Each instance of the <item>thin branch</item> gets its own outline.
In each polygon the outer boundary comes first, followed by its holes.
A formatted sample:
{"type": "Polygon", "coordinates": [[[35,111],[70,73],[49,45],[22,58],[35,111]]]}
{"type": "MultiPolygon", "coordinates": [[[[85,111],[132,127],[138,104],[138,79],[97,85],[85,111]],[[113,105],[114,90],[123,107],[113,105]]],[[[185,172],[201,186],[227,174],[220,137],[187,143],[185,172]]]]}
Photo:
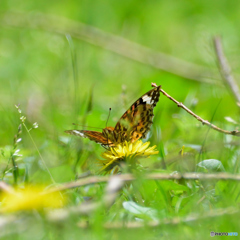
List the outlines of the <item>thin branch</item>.
{"type": "Polygon", "coordinates": [[[69,34],[73,37],[94,45],[111,51],[127,58],[150,66],[179,76],[188,79],[203,82],[214,84],[219,84],[219,82],[211,79],[219,79],[219,75],[217,71],[208,69],[205,67],[194,64],[184,61],[163,53],[161,53],[126,39],[106,32],[97,28],[85,24],[60,17],[56,17],[38,13],[39,14],[35,14],[7,12],[0,15],[0,25],[7,27],[27,28],[47,31],[63,35],[69,34]]]}
{"type": "Polygon", "coordinates": [[[214,39],[214,43],[215,49],[218,59],[219,66],[222,77],[225,82],[230,88],[231,92],[232,92],[237,102],[237,104],[240,108],[240,91],[237,83],[233,76],[231,74],[231,69],[226,58],[224,54],[220,37],[215,37],[214,39]]]}
{"type": "MultiPolygon", "coordinates": [[[[218,127],[213,124],[212,124],[206,120],[203,119],[194,113],[184,105],[180,102],[179,102],[172,97],[168,94],[161,88],[160,91],[161,92],[168,98],[173,101],[173,102],[177,104],[177,106],[182,108],[194,117],[204,125],[206,125],[213,129],[217,131],[225,134],[232,135],[239,137],[240,137],[240,131],[236,130],[230,131],[224,130],[218,127]]],[[[152,86],[155,87],[157,86],[156,83],[152,83],[152,86]]]]}
{"type": "Polygon", "coordinates": [[[106,186],[105,193],[101,201],[96,202],[90,201],[85,202],[80,205],[64,209],[59,209],[52,211],[48,212],[48,219],[53,221],[57,221],[65,219],[69,217],[71,213],[78,214],[88,215],[90,214],[98,209],[102,207],[106,208],[110,208],[115,201],[117,197],[119,192],[122,188],[124,186],[124,182],[119,175],[115,175],[108,178],[108,185],[106,186]]]}
{"type": "MultiPolygon", "coordinates": [[[[90,184],[96,183],[109,182],[105,190],[105,194],[102,200],[97,202],[93,202],[91,201],[85,202],[78,206],[75,206],[64,209],[59,209],[48,212],[47,218],[52,221],[61,221],[67,218],[73,214],[77,214],[88,215],[102,207],[109,208],[115,201],[118,195],[118,193],[122,188],[124,186],[124,182],[132,181],[137,179],[131,174],[120,174],[122,175],[108,176],[90,177],[73,182],[67,183],[49,190],[46,193],[64,190],[77,187],[84,186],[90,184]]],[[[157,173],[155,174],[150,174],[146,175],[144,179],[153,180],[191,179],[194,180],[227,180],[227,179],[240,181],[240,175],[229,174],[225,173],[211,174],[193,173],[177,174],[173,174],[157,173]]],[[[191,216],[184,219],[178,219],[165,220],[162,222],[150,222],[148,226],[153,227],[163,224],[180,223],[180,222],[196,220],[201,219],[198,217],[191,216]]],[[[144,225],[135,222],[133,223],[127,223],[126,225],[122,223],[106,224],[105,227],[108,228],[119,228],[124,226],[130,228],[137,228],[144,225]]],[[[83,225],[79,227],[87,227],[87,225],[83,225]]]]}
{"type": "MultiPolygon", "coordinates": [[[[238,214],[239,210],[235,208],[230,207],[230,208],[214,210],[207,213],[203,215],[194,215],[192,214],[186,217],[177,217],[170,219],[165,219],[158,221],[153,221],[145,223],[146,222],[126,222],[128,223],[122,222],[113,222],[105,223],[104,226],[107,229],[116,229],[127,228],[131,229],[147,227],[158,227],[164,225],[175,225],[183,223],[187,223],[206,219],[224,216],[229,215],[238,214]]],[[[83,224],[79,224],[77,225],[81,228],[86,228],[87,226],[83,224]]]]}
{"type": "MultiPolygon", "coordinates": [[[[147,174],[144,178],[144,179],[149,180],[178,180],[182,179],[191,180],[229,180],[240,181],[240,174],[220,173],[209,174],[199,173],[186,173],[182,174],[178,173],[174,174],[160,173],[153,173],[151,174],[147,174]]],[[[94,176],[83,179],[82,179],[72,182],[65,183],[60,186],[56,187],[54,187],[45,192],[45,194],[52,193],[52,192],[61,191],[69,189],[83,186],[91,184],[95,184],[100,183],[107,182],[110,180],[111,176],[94,176]]],[[[134,175],[130,174],[120,174],[122,175],[118,175],[119,179],[124,182],[128,182],[131,181],[136,180],[136,176],[135,178],[134,175]]]]}

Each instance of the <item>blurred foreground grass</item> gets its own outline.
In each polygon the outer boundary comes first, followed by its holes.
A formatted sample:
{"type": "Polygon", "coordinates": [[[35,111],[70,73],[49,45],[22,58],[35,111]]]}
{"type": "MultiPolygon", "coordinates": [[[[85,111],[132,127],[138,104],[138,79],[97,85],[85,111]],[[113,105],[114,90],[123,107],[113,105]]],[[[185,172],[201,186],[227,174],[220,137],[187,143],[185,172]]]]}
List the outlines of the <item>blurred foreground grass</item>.
{"type": "MultiPolygon", "coordinates": [[[[97,163],[103,150],[100,146],[85,139],[74,138],[64,134],[64,130],[74,128],[72,122],[94,127],[105,128],[109,106],[112,110],[108,125],[113,126],[125,110],[138,98],[150,89],[151,82],[155,82],[172,96],[205,119],[226,130],[233,130],[239,126],[239,110],[231,93],[224,85],[218,72],[215,53],[212,41],[213,36],[221,34],[225,52],[236,78],[239,73],[240,16],[239,11],[240,3],[236,1],[229,2],[222,0],[217,2],[201,1],[94,1],[70,1],[66,2],[52,1],[42,2],[7,0],[1,0],[0,31],[0,131],[1,137],[0,141],[1,155],[0,160],[1,180],[15,188],[24,189],[29,185],[43,185],[47,188],[85,176],[90,171],[93,175],[98,169],[97,163]],[[87,29],[95,27],[103,31],[102,41],[107,45],[100,47],[98,39],[72,37],[73,26],[61,26],[62,21],[42,21],[53,14],[57,19],[62,17],[86,24],[87,29]],[[149,58],[142,56],[142,60],[137,61],[140,51],[133,55],[133,49],[124,48],[109,37],[108,32],[117,37],[121,37],[151,49],[153,53],[163,53],[167,55],[154,65],[166,66],[164,71],[149,63],[149,58]],[[36,121],[39,127],[30,131],[34,144],[24,128],[20,131],[18,127],[22,122],[15,106],[20,103],[21,115],[26,116],[25,124],[29,130],[36,121]],[[41,29],[35,29],[39,18],[44,24],[41,29]],[[202,76],[191,64],[205,70],[202,76]],[[168,61],[170,56],[176,57],[179,61],[168,61]],[[49,169],[52,179],[44,166],[43,160],[49,169]],[[68,29],[68,31],[57,33],[59,29],[68,29]],[[125,56],[121,55],[125,49],[125,56]],[[108,50],[114,48],[115,52],[108,50]]],[[[137,180],[126,184],[120,191],[111,205],[102,203],[106,196],[106,183],[96,183],[60,192],[67,200],[62,211],[53,212],[46,207],[40,210],[22,211],[5,215],[1,210],[0,223],[0,237],[8,239],[107,239],[158,239],[167,237],[171,239],[205,239],[210,236],[210,231],[223,232],[239,232],[239,181],[163,180],[143,180],[141,173],[137,180]],[[100,205],[87,212],[77,209],[90,201],[100,205]],[[152,221],[158,226],[151,226],[152,221]]],[[[142,160],[143,173],[202,172],[213,173],[220,172],[239,174],[239,139],[216,132],[203,126],[183,110],[161,95],[159,103],[154,111],[155,117],[149,141],[158,148],[159,155],[142,160]]],[[[5,205],[4,198],[1,207],[5,205]]]]}

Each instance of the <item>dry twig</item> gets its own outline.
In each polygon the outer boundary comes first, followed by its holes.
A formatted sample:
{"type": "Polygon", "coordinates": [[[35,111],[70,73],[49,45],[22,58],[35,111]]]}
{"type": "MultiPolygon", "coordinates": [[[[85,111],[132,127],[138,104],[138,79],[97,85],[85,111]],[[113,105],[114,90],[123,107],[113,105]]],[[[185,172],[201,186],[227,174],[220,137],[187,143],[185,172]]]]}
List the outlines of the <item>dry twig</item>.
{"type": "MultiPolygon", "coordinates": [[[[174,174],[162,173],[151,173],[153,174],[148,174],[142,177],[145,179],[150,180],[178,180],[182,179],[193,180],[231,180],[240,181],[240,175],[227,173],[216,173],[212,174],[196,173],[186,173],[182,174],[178,173],[174,174]]],[[[111,177],[112,176],[93,176],[85,179],[81,179],[76,181],[63,184],[61,186],[55,187],[46,191],[46,194],[52,192],[61,191],[73,188],[84,186],[86,185],[99,183],[108,182],[111,177]]],[[[126,182],[132,181],[137,179],[131,174],[120,174],[122,175],[118,175],[118,177],[121,181],[126,182]]]]}
{"type": "MultiPolygon", "coordinates": [[[[168,98],[173,101],[173,102],[177,104],[177,106],[182,108],[194,117],[204,125],[206,125],[215,130],[222,133],[235,136],[240,137],[240,131],[235,130],[231,131],[224,130],[218,127],[213,124],[212,124],[206,120],[203,119],[194,113],[184,105],[180,102],[179,102],[172,97],[168,94],[161,88],[160,91],[161,92],[168,98]]],[[[157,86],[156,83],[152,83],[152,86],[155,87],[157,86]]]]}
{"type": "Polygon", "coordinates": [[[108,177],[108,185],[106,186],[105,193],[101,201],[97,202],[87,201],[78,206],[74,206],[69,208],[56,210],[48,212],[48,219],[55,221],[57,221],[65,219],[70,216],[71,213],[77,214],[88,215],[90,214],[97,209],[101,207],[110,208],[113,203],[114,203],[116,198],[117,198],[119,192],[122,188],[124,186],[124,182],[119,175],[115,175],[115,176],[108,177]]]}
{"type": "MultiPolygon", "coordinates": [[[[79,180],[75,182],[66,183],[59,187],[56,187],[52,189],[47,191],[46,194],[51,192],[60,191],[68,189],[82,186],[90,184],[97,183],[108,182],[106,189],[105,194],[102,201],[96,202],[85,202],[80,205],[64,209],[55,210],[48,213],[48,219],[54,221],[60,221],[67,218],[72,214],[77,214],[88,215],[100,207],[104,207],[109,208],[113,204],[115,200],[118,195],[119,190],[124,186],[124,182],[132,181],[137,179],[131,174],[120,174],[122,175],[111,176],[87,177],[89,178],[79,180]]],[[[223,173],[208,174],[198,173],[173,174],[159,173],[145,175],[143,179],[154,180],[166,180],[179,179],[204,180],[233,180],[240,181],[240,175],[223,173]]],[[[162,222],[155,222],[149,223],[149,226],[154,227],[163,224],[167,224],[178,223],[194,219],[194,216],[183,219],[166,220],[162,222]]],[[[144,225],[137,223],[129,223],[126,225],[121,224],[123,223],[106,224],[105,228],[119,228],[124,227],[133,228],[137,228],[144,225]]],[[[85,225],[81,225],[81,227],[88,227],[85,225]]],[[[194,220],[202,219],[198,217],[194,220]]]]}
{"type": "MultiPolygon", "coordinates": [[[[115,229],[128,228],[133,229],[137,228],[150,227],[158,227],[164,225],[174,225],[184,223],[192,222],[206,219],[224,216],[229,215],[238,214],[240,210],[230,207],[232,208],[221,209],[210,211],[210,212],[203,215],[194,215],[192,214],[186,217],[177,217],[170,219],[164,219],[161,221],[152,221],[147,223],[145,222],[126,222],[128,223],[120,222],[113,222],[115,223],[110,222],[103,225],[107,229],[115,229]]],[[[78,224],[79,227],[84,228],[88,226],[84,225],[78,224]]]]}
{"type": "Polygon", "coordinates": [[[224,54],[220,37],[215,37],[214,39],[214,43],[215,49],[218,59],[220,70],[223,80],[225,80],[225,82],[230,88],[237,102],[237,104],[240,108],[240,91],[238,85],[235,80],[231,73],[231,69],[224,54]]]}
{"type": "Polygon", "coordinates": [[[99,29],[85,24],[60,17],[56,17],[38,13],[39,14],[35,14],[7,12],[0,15],[0,25],[7,27],[27,28],[47,31],[63,35],[69,34],[73,37],[94,45],[106,49],[135,61],[148,65],[157,69],[160,69],[169,72],[187,79],[216,84],[219,84],[219,81],[215,81],[211,79],[219,79],[219,75],[217,71],[210,70],[205,67],[190,63],[176,58],[166,54],[161,53],[136,43],[123,38],[103,31],[99,29]]]}

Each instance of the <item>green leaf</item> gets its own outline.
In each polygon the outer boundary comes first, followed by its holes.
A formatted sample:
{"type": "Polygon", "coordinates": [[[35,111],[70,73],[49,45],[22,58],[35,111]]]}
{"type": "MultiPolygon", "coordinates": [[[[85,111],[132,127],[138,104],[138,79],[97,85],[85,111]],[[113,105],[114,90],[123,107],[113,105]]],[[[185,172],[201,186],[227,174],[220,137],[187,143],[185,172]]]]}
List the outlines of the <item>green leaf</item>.
{"type": "Polygon", "coordinates": [[[188,187],[177,183],[173,181],[168,180],[166,181],[161,181],[160,185],[161,183],[161,185],[165,190],[166,191],[172,190],[179,191],[189,191],[189,188],[188,187]]]}
{"type": "Polygon", "coordinates": [[[209,172],[224,172],[225,170],[221,161],[214,159],[206,159],[208,160],[204,160],[198,163],[197,165],[200,169],[201,170],[209,172]]]}
{"type": "Polygon", "coordinates": [[[140,218],[155,220],[159,219],[157,217],[157,215],[158,215],[156,210],[152,208],[147,207],[143,207],[139,205],[132,201],[127,201],[123,202],[123,204],[124,209],[125,209],[136,216],[140,218]]]}

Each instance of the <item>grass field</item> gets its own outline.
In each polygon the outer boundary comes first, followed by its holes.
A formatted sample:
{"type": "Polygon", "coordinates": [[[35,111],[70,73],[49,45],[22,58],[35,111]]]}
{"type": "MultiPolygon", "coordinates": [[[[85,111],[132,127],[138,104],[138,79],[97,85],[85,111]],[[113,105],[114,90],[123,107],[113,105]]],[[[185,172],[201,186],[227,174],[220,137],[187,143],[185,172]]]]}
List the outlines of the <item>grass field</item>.
{"type": "Polygon", "coordinates": [[[231,68],[231,77],[235,78],[235,91],[240,85],[240,17],[239,13],[240,1],[175,1],[124,1],[33,1],[1,0],[0,25],[0,151],[0,238],[5,239],[184,239],[209,239],[211,231],[240,234],[239,214],[240,190],[239,180],[240,162],[239,137],[222,133],[202,123],[161,93],[159,101],[154,110],[153,125],[147,140],[158,152],[146,158],[127,158],[131,164],[112,169],[113,165],[105,171],[98,172],[103,165],[103,153],[108,150],[87,139],[66,134],[64,130],[102,128],[115,125],[124,112],[139,98],[151,89],[152,82],[162,86],[163,90],[203,119],[226,131],[239,130],[239,105],[233,92],[221,74],[214,39],[220,37],[223,52],[231,68]],[[120,167],[123,174],[110,178],[120,167]],[[73,127],[72,123],[82,125],[73,127]]]}

